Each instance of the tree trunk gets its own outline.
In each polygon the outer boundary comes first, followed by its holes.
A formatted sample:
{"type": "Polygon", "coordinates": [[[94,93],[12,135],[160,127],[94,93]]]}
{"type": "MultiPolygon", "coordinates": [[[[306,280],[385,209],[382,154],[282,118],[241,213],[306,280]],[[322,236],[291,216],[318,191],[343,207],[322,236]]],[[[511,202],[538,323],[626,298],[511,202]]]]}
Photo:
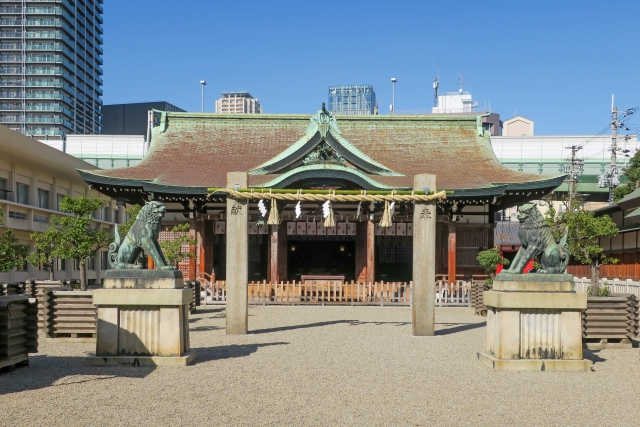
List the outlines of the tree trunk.
{"type": "Polygon", "coordinates": [[[600,264],[592,264],[590,268],[591,268],[591,281],[592,295],[596,297],[599,286],[600,264]]]}
{"type": "Polygon", "coordinates": [[[54,280],[54,275],[53,266],[54,265],[50,264],[49,269],[49,280],[52,281],[54,280]]]}
{"type": "Polygon", "coordinates": [[[80,263],[80,269],[79,267],[80,273],[80,289],[81,291],[85,291],[87,290],[85,272],[85,264],[86,260],[80,263]]]}

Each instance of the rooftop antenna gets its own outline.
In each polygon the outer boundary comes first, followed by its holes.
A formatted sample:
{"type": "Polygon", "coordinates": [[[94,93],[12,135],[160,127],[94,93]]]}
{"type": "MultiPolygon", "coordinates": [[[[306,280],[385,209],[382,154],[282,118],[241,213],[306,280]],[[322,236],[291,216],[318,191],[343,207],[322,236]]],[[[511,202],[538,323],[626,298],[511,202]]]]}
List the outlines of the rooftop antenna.
{"type": "Polygon", "coordinates": [[[459,93],[463,93],[464,75],[464,73],[459,73],[461,74],[456,74],[458,77],[458,82],[455,84],[459,85],[459,93]]]}
{"type": "Polygon", "coordinates": [[[440,68],[439,59],[438,62],[438,72],[437,76],[434,80],[433,84],[434,102],[434,107],[438,107],[438,94],[439,86],[440,72],[440,68]]]}

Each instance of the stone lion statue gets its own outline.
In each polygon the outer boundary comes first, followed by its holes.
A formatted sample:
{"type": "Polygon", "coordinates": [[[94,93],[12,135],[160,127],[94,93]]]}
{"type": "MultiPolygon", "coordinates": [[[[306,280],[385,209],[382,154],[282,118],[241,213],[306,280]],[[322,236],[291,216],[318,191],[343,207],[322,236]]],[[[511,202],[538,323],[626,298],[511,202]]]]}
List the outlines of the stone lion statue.
{"type": "Polygon", "coordinates": [[[121,241],[117,224],[115,230],[115,237],[114,242],[109,245],[108,257],[110,264],[113,269],[139,269],[143,267],[135,263],[143,250],[152,257],[155,264],[159,269],[166,270],[175,270],[174,266],[167,265],[167,262],[161,249],[158,242],[159,233],[161,229],[160,221],[166,211],[165,207],[162,203],[155,201],[150,202],[146,202],[138,214],[134,223],[122,242],[121,241]]]}
{"type": "Polygon", "coordinates": [[[505,273],[521,273],[531,259],[535,258],[540,263],[541,268],[537,270],[538,273],[559,274],[565,273],[570,258],[567,241],[568,235],[568,228],[566,228],[563,236],[559,242],[556,242],[542,215],[535,204],[524,204],[519,207],[517,217],[520,224],[520,229],[518,232],[518,236],[521,242],[521,246],[516,255],[509,269],[502,271],[505,273]]]}

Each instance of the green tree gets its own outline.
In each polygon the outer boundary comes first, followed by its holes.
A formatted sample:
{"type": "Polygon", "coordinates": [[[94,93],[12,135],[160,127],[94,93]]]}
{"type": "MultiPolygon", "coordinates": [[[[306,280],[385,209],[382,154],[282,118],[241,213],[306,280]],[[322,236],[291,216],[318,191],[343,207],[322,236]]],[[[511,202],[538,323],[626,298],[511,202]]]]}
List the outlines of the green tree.
{"type": "Polygon", "coordinates": [[[138,214],[142,208],[142,205],[131,205],[124,210],[128,217],[128,219],[118,226],[120,236],[122,241],[124,239],[135,222],[138,214]]]}
{"type": "Polygon", "coordinates": [[[501,264],[506,267],[510,264],[510,261],[501,256],[497,248],[493,248],[491,249],[485,250],[478,253],[477,260],[480,265],[485,271],[485,272],[489,277],[485,284],[491,284],[496,274],[497,265],[501,264]]]}
{"type": "Polygon", "coordinates": [[[81,290],[86,290],[85,265],[89,258],[94,257],[99,249],[107,247],[113,239],[112,234],[108,231],[92,225],[94,213],[107,205],[106,201],[98,197],[86,197],[72,198],[66,195],[60,203],[60,210],[72,214],[68,216],[50,216],[50,226],[56,229],[59,234],[58,244],[53,252],[53,256],[65,259],[73,259],[78,263],[80,271],[80,282],[81,290]]]}
{"type": "Polygon", "coordinates": [[[568,240],[570,256],[581,264],[590,266],[592,294],[598,295],[600,271],[601,266],[607,264],[616,264],[618,260],[605,254],[600,242],[600,237],[615,237],[619,231],[613,220],[608,216],[597,217],[591,212],[573,206],[562,212],[557,212],[551,207],[545,215],[545,219],[552,230],[555,238],[558,239],[565,227],[569,227],[568,240]]]}
{"type": "Polygon", "coordinates": [[[45,269],[49,272],[49,280],[54,280],[54,266],[57,258],[55,254],[56,248],[60,239],[60,234],[58,229],[54,227],[50,227],[44,232],[36,232],[30,235],[34,243],[34,249],[27,257],[27,261],[33,265],[37,265],[45,269]]]}
{"type": "Polygon", "coordinates": [[[188,246],[195,245],[196,241],[189,233],[190,224],[187,223],[179,225],[175,225],[170,231],[167,227],[166,232],[174,232],[174,240],[167,240],[160,242],[160,245],[167,261],[168,265],[173,265],[177,268],[179,262],[185,258],[195,258],[197,255],[189,250],[191,249],[183,250],[183,246],[188,245],[188,246]]]}
{"type": "MultiPolygon", "coordinates": [[[[0,234],[0,272],[7,272],[24,265],[28,253],[29,245],[21,244],[12,229],[7,229],[4,233],[0,234]]],[[[4,213],[2,209],[0,209],[0,225],[4,225],[4,213]]]]}
{"type": "Polygon", "coordinates": [[[624,175],[628,182],[626,184],[618,186],[614,191],[614,200],[617,202],[636,189],[640,187],[640,151],[638,151],[630,160],[626,169],[625,170],[624,175]]]}

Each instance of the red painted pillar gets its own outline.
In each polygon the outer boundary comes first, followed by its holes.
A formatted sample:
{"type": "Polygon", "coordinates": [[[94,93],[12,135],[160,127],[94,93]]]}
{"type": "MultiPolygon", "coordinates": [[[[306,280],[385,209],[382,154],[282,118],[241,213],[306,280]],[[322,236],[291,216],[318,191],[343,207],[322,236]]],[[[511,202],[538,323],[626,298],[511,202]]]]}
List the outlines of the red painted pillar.
{"type": "Polygon", "coordinates": [[[449,220],[448,227],[448,280],[449,284],[455,284],[456,276],[456,225],[455,216],[449,220]]]}

